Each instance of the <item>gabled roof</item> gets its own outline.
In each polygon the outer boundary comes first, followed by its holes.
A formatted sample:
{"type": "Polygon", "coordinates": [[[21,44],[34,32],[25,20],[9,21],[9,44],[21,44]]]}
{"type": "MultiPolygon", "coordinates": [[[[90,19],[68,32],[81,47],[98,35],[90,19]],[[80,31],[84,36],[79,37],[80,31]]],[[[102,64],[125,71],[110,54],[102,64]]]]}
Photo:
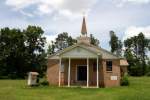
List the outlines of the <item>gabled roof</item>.
{"type": "Polygon", "coordinates": [[[85,49],[89,51],[98,55],[101,55],[102,59],[120,59],[120,57],[116,55],[115,55],[112,53],[102,48],[95,46],[91,44],[82,43],[78,43],[74,45],[69,47],[57,52],[54,54],[49,56],[48,58],[51,59],[59,59],[59,56],[64,53],[69,51],[77,47],[80,47],[85,49]]]}

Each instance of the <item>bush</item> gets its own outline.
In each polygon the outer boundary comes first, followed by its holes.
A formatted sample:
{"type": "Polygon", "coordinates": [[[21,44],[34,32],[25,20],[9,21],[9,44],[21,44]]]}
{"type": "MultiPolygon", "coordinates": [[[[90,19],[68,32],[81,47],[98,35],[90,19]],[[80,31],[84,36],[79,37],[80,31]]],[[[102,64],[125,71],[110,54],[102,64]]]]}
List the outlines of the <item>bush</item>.
{"type": "Polygon", "coordinates": [[[130,67],[130,75],[133,76],[143,76],[143,68],[141,64],[139,63],[136,64],[130,67]]]}
{"type": "Polygon", "coordinates": [[[40,83],[40,84],[44,86],[48,86],[49,84],[47,80],[45,80],[40,83]]]}
{"type": "Polygon", "coordinates": [[[128,86],[129,84],[128,75],[126,74],[122,77],[121,82],[121,86],[128,86]]]}
{"type": "Polygon", "coordinates": [[[146,75],[146,76],[150,76],[150,72],[149,71],[146,75]]]}
{"type": "Polygon", "coordinates": [[[0,76],[0,79],[9,79],[8,76],[0,76]]]}
{"type": "Polygon", "coordinates": [[[15,74],[17,73],[10,73],[12,74],[8,74],[8,78],[11,79],[17,79],[19,77],[15,74]]]}

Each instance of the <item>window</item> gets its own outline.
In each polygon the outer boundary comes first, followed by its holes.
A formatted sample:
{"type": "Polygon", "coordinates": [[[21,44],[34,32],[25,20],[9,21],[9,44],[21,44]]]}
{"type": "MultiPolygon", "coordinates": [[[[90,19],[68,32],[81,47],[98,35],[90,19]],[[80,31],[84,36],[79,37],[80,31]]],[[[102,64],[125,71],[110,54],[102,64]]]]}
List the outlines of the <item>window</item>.
{"type": "Polygon", "coordinates": [[[112,61],[106,61],[106,71],[112,71],[112,61]]]}

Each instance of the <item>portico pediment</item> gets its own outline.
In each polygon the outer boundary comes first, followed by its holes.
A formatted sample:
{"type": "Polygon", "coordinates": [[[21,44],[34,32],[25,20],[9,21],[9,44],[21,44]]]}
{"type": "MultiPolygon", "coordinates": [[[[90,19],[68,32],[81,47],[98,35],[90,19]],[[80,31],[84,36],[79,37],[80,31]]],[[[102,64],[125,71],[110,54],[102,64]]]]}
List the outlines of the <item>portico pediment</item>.
{"type": "Polygon", "coordinates": [[[72,49],[65,52],[60,55],[60,57],[65,58],[96,58],[97,56],[97,54],[89,50],[79,46],[78,46],[74,48],[72,48],[72,49]]]}

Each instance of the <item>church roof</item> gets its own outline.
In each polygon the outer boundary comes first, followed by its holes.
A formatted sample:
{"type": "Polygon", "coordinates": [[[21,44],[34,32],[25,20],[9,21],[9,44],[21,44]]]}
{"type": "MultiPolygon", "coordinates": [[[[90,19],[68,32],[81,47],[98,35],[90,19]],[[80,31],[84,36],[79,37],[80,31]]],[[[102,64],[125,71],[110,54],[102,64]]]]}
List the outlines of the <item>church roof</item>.
{"type": "Polygon", "coordinates": [[[101,56],[102,59],[120,59],[120,57],[116,55],[115,55],[112,53],[100,47],[95,46],[91,44],[82,43],[78,43],[74,45],[59,51],[54,54],[50,56],[49,55],[49,59],[59,59],[59,57],[60,55],[73,49],[79,47],[81,47],[91,52],[101,56]]]}

